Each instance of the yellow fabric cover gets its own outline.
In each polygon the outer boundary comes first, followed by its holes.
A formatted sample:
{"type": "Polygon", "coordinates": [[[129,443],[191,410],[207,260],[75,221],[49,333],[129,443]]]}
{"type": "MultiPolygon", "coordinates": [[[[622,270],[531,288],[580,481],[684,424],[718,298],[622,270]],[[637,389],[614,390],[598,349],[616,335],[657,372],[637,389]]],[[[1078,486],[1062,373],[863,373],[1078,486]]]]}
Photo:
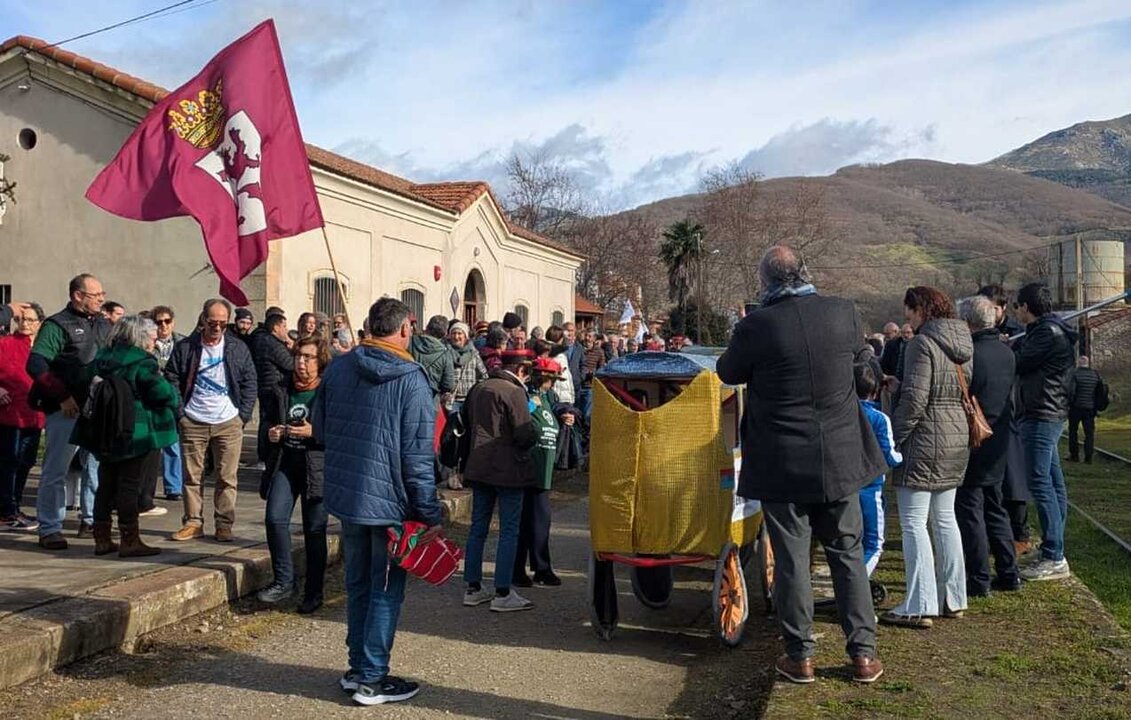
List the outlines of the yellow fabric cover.
{"type": "Polygon", "coordinates": [[[742,536],[744,523],[731,524],[734,507],[733,489],[723,485],[721,471],[733,469],[733,454],[723,441],[720,424],[720,382],[713,373],[702,373],[676,398],[659,407],[640,413],[623,406],[599,381],[594,383],[590,470],[590,524],[593,549],[598,552],[650,554],[693,554],[717,556],[733,531],[742,536]]]}

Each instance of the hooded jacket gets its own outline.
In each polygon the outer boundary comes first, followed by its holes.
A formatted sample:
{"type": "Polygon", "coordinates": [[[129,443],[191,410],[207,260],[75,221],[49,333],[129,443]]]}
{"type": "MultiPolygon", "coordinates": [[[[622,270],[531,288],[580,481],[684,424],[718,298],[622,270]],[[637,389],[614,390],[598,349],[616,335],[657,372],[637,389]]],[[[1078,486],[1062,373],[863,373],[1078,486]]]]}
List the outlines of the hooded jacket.
{"type": "Polygon", "coordinates": [[[905,347],[904,375],[893,419],[893,432],[896,445],[905,460],[893,473],[893,485],[917,490],[944,491],[958,487],[963,481],[969,457],[969,429],[963,406],[956,365],[961,363],[968,382],[972,377],[973,344],[968,326],[958,319],[934,319],[923,324],[916,335],[905,347]]]}
{"type": "Polygon", "coordinates": [[[99,457],[102,462],[118,462],[143,456],[150,452],[171,446],[178,441],[176,414],[179,402],[178,392],[162,374],[154,356],[135,346],[114,345],[100,350],[88,370],[88,383],[97,375],[104,377],[117,377],[129,384],[134,396],[134,430],[129,446],[121,455],[99,457]]]}
{"type": "Polygon", "coordinates": [[[409,350],[415,359],[424,369],[432,394],[436,395],[454,392],[456,384],[453,359],[448,346],[441,340],[429,335],[416,335],[412,337],[409,350]]]}
{"type": "Polygon", "coordinates": [[[1063,421],[1067,418],[1069,405],[1068,386],[1071,373],[1075,365],[1074,351],[1077,335],[1064,321],[1054,314],[1048,313],[1027,326],[1025,336],[1015,342],[1016,370],[1019,376],[1020,413],[1024,419],[1047,421],[1063,421]]]}
{"type": "Polygon", "coordinates": [[[412,519],[434,526],[442,521],[442,510],[437,497],[433,466],[433,441],[436,407],[423,370],[417,363],[379,348],[363,345],[329,364],[314,401],[312,423],[316,441],[324,446],[324,501],[328,512],[342,520],[363,525],[386,526],[412,519]]]}

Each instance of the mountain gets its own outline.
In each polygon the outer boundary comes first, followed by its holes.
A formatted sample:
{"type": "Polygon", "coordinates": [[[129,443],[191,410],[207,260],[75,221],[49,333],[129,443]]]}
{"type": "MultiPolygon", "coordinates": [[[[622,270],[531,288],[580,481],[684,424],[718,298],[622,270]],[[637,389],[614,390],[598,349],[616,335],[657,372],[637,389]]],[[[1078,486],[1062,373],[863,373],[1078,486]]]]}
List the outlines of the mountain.
{"type": "Polygon", "coordinates": [[[1090,121],[1052,132],[1030,143],[990,161],[987,166],[1020,172],[1091,192],[1112,201],[1131,207],[1131,115],[1104,121],[1090,121]]]}
{"type": "MultiPolygon", "coordinates": [[[[828,177],[771,179],[760,183],[759,204],[787,203],[801,188],[820,195],[832,239],[823,253],[810,259],[811,269],[822,288],[856,299],[868,323],[875,329],[886,320],[901,317],[901,298],[908,285],[933,284],[957,295],[973,293],[981,282],[998,281],[1014,287],[1037,276],[1056,237],[1084,231],[1102,231],[1124,239],[1131,237],[1131,210],[1093,194],[1020,172],[989,166],[960,165],[924,160],[906,160],[883,165],[847,167],[828,177]]],[[[705,195],[689,195],[663,200],[631,210],[659,229],[685,217],[699,217],[707,203],[705,195]]]]}

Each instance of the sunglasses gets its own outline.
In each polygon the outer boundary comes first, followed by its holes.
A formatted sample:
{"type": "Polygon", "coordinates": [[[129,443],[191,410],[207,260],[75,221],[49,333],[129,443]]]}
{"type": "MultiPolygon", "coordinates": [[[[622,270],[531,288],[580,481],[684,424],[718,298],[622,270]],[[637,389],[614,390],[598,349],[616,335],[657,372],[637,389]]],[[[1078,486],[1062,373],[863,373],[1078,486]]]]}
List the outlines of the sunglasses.
{"type": "Polygon", "coordinates": [[[161,326],[165,325],[169,325],[173,323],[173,321],[170,317],[165,319],[159,319],[155,320],[155,324],[161,326]]]}
{"type": "Polygon", "coordinates": [[[208,320],[205,323],[208,327],[217,328],[227,327],[227,321],[208,320]]]}

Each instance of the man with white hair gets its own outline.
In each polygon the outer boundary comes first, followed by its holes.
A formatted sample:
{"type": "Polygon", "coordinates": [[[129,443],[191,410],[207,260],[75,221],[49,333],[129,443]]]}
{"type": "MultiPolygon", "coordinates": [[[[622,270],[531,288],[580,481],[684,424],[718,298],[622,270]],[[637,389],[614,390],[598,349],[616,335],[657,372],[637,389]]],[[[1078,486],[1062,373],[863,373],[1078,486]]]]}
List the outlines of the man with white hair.
{"type": "Polygon", "coordinates": [[[1083,423],[1084,435],[1084,463],[1092,464],[1095,440],[1095,419],[1097,412],[1107,408],[1098,406],[1097,400],[1106,397],[1106,388],[1098,372],[1090,366],[1090,358],[1086,355],[1080,355],[1077,361],[1077,366],[1070,375],[1068,388],[1069,404],[1069,461],[1078,462],[1080,458],[1078,435],[1079,426],[1083,423]]]}
{"type": "Polygon", "coordinates": [[[724,383],[746,383],[748,398],[742,433],[742,465],[738,494],[745,498],[761,500],[776,562],[773,596],[787,652],[776,661],[776,673],[795,683],[814,683],[813,595],[809,568],[812,535],[821,542],[830,568],[838,610],[855,681],[869,684],[879,678],[884,669],[876,656],[876,620],[862,546],[863,522],[858,492],[888,468],[869,422],[856,399],[853,359],[863,346],[863,333],[855,307],[850,301],[818,295],[799,256],[789,247],[778,245],[765,252],[759,270],[763,290],[762,305],[737,323],[727,350],[717,361],[717,372],[724,383]]]}
{"type": "Polygon", "coordinates": [[[978,401],[994,433],[980,447],[972,450],[963,483],[956,492],[955,509],[964,551],[968,597],[988,596],[991,590],[1014,591],[1021,587],[1009,514],[1003,499],[1003,485],[1010,439],[1010,425],[1013,412],[1012,391],[1015,372],[1015,361],[1012,351],[1000,339],[997,310],[991,299],[979,295],[963,300],[959,306],[960,317],[969,325],[973,341],[973,370],[968,390],[978,401]],[[992,552],[997,576],[991,581],[989,557],[992,552]]]}

